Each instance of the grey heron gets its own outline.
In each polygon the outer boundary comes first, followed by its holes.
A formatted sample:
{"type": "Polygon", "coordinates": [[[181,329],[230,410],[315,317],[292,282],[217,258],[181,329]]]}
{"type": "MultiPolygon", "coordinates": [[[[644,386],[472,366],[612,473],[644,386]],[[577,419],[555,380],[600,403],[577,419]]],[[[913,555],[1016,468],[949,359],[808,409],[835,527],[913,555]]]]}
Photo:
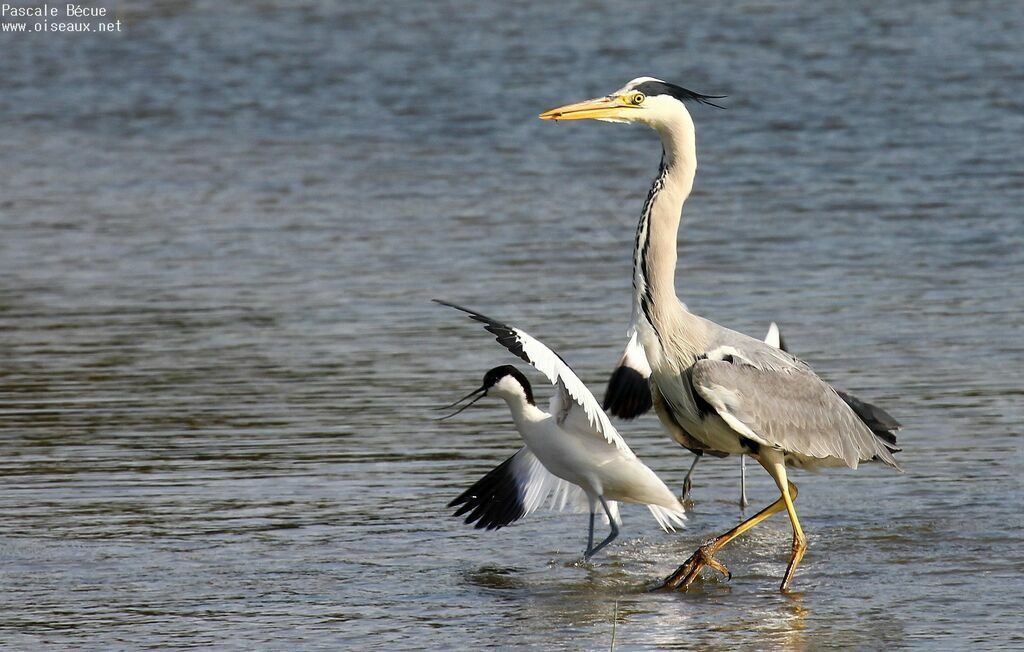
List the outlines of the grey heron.
{"type": "Polygon", "coordinates": [[[505,399],[525,446],[462,493],[448,507],[460,506],[454,516],[468,513],[465,523],[476,523],[476,528],[497,529],[511,523],[540,507],[549,496],[556,507],[587,504],[590,513],[588,543],[584,558],[588,559],[618,537],[620,520],[617,502],[644,503],[665,532],[682,525],[686,515],[683,505],[653,471],[636,457],[585,385],[559,355],[521,329],[503,323],[456,304],[434,300],[466,313],[494,335],[500,344],[545,375],[557,388],[546,412],[536,405],[529,380],[512,365],[497,366],[486,373],[482,386],[447,407],[454,407],[472,398],[449,417],[455,415],[484,396],[493,395],[505,399]],[[594,517],[599,503],[612,529],[604,540],[594,546],[594,517]]]}
{"type": "Polygon", "coordinates": [[[779,486],[780,498],[739,525],[701,545],[661,586],[667,589],[687,589],[707,566],[731,578],[729,570],[713,557],[723,546],[778,511],[787,510],[793,533],[791,555],[780,588],[788,592],[795,573],[808,544],[794,505],[798,488],[788,479],[787,467],[814,469],[844,465],[855,469],[862,462],[877,460],[897,469],[895,438],[883,437],[872,431],[832,387],[817,376],[808,365],[788,353],[694,314],[676,296],[677,232],[683,205],[691,190],[696,170],[695,128],[685,102],[711,103],[714,98],[654,78],[641,76],[609,95],[552,109],[539,116],[548,120],[597,120],[648,125],[659,133],[663,148],[661,163],[644,206],[636,233],[633,263],[634,308],[637,337],[651,368],[650,383],[653,405],[665,430],[683,447],[715,455],[745,454],[758,461],[779,486]]]}

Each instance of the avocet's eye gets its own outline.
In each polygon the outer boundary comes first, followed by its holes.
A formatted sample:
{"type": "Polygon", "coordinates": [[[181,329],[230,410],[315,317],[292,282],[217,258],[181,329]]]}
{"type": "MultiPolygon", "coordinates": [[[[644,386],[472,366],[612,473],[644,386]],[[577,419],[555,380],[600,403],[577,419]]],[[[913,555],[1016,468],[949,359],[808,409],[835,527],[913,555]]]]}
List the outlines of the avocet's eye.
{"type": "Polygon", "coordinates": [[[645,94],[637,92],[631,97],[631,101],[633,105],[638,106],[642,104],[645,100],[645,94]]]}

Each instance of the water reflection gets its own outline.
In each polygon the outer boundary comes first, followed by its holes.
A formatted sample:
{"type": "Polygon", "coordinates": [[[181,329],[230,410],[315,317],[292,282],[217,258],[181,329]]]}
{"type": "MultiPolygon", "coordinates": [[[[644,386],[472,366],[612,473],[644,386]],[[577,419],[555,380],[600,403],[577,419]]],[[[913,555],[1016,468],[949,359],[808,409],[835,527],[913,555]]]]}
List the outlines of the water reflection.
{"type": "Polygon", "coordinates": [[[508,567],[497,567],[487,565],[471,571],[464,572],[463,577],[468,584],[479,588],[501,590],[519,590],[528,588],[528,584],[518,576],[523,572],[519,569],[508,567]]]}

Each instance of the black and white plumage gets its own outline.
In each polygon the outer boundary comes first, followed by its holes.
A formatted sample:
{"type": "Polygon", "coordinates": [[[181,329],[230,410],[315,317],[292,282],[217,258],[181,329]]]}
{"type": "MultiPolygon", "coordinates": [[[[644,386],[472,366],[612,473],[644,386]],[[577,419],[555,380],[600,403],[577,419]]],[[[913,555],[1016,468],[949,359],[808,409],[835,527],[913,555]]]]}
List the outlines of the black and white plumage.
{"type": "Polygon", "coordinates": [[[570,505],[576,508],[580,507],[580,499],[585,498],[577,487],[549,473],[528,447],[523,447],[508,459],[487,473],[456,498],[449,503],[448,507],[460,507],[453,515],[458,517],[465,515],[465,522],[479,529],[494,530],[509,525],[535,511],[547,502],[552,509],[561,510],[570,505]]]}
{"type": "Polygon", "coordinates": [[[637,335],[651,369],[650,382],[653,406],[669,435],[686,448],[719,455],[746,453],[758,461],[774,479],[782,497],[763,511],[701,547],[665,583],[666,588],[690,587],[705,566],[728,572],[713,556],[720,548],[773,513],[786,509],[794,532],[792,555],[780,588],[787,590],[806,549],[806,539],[794,509],[795,487],[788,479],[786,467],[816,468],[843,465],[855,468],[863,461],[877,460],[897,469],[893,442],[874,433],[840,395],[800,360],[768,344],[723,327],[689,311],[675,293],[677,234],[683,205],[692,190],[696,168],[695,128],[685,102],[706,102],[705,96],[653,78],[642,76],[606,96],[555,108],[540,115],[541,119],[562,120],[592,119],[648,125],[659,133],[663,148],[661,162],[638,223],[634,247],[633,309],[637,335]]]}
{"type": "Polygon", "coordinates": [[[619,434],[588,389],[562,358],[526,332],[452,303],[436,301],[463,312],[484,325],[504,347],[543,373],[556,388],[546,412],[535,405],[528,379],[509,365],[489,370],[482,386],[459,401],[491,395],[505,399],[516,427],[526,446],[463,492],[450,506],[459,506],[456,516],[466,515],[466,522],[488,530],[503,527],[534,511],[548,499],[555,508],[587,506],[590,516],[587,559],[612,541],[619,532],[618,501],[645,504],[660,526],[668,532],[681,525],[686,516],[682,504],[650,468],[640,461],[619,434]],[[599,504],[612,527],[610,535],[595,547],[593,543],[593,522],[599,504]]]}

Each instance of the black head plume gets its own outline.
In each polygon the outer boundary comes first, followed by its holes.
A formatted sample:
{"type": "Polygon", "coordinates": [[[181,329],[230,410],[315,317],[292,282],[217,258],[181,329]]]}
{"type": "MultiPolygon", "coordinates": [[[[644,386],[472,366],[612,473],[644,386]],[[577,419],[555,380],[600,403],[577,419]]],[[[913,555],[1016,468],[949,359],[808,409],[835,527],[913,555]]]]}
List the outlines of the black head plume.
{"type": "Polygon", "coordinates": [[[724,107],[711,101],[711,100],[724,98],[727,96],[719,96],[707,95],[696,92],[671,83],[655,80],[643,82],[634,87],[634,90],[644,93],[647,97],[652,97],[660,95],[668,95],[677,99],[682,102],[689,102],[691,101],[708,105],[723,109],[724,107]]]}

